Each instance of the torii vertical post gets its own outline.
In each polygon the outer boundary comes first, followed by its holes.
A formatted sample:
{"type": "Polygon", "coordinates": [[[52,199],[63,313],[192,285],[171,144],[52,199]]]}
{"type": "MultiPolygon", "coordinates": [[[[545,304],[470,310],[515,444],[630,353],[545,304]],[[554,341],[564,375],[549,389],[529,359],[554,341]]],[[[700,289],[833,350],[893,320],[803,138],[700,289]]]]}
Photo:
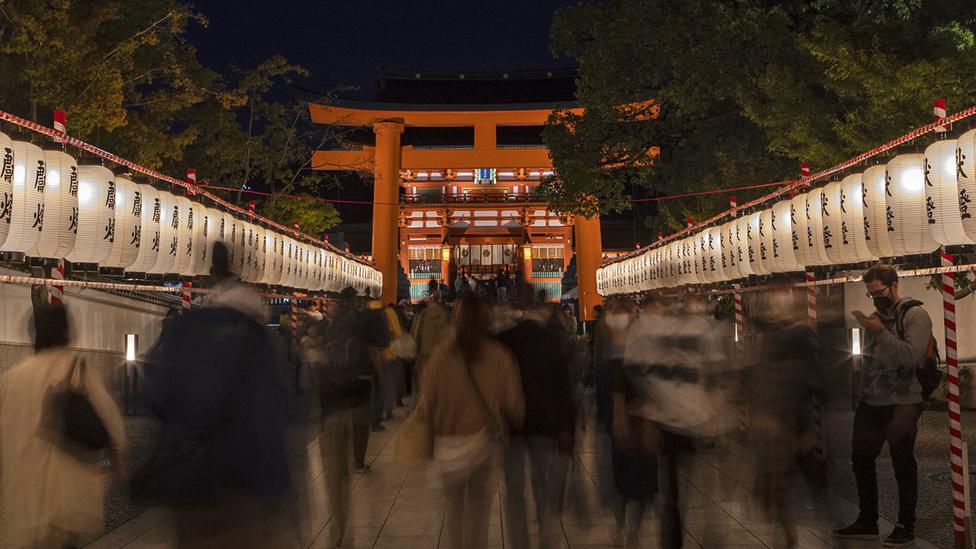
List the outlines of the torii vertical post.
{"type": "Polygon", "coordinates": [[[399,192],[399,176],[401,161],[401,151],[400,140],[404,127],[403,122],[398,120],[375,122],[373,129],[376,135],[372,239],[372,251],[374,263],[383,276],[382,303],[387,304],[395,304],[397,295],[398,231],[397,221],[399,192]]]}
{"type": "Polygon", "coordinates": [[[577,263],[577,277],[579,296],[580,319],[586,321],[596,319],[592,308],[603,303],[602,297],[597,292],[596,272],[602,262],[602,239],[599,215],[595,214],[589,218],[579,215],[575,217],[574,223],[577,263]]]}

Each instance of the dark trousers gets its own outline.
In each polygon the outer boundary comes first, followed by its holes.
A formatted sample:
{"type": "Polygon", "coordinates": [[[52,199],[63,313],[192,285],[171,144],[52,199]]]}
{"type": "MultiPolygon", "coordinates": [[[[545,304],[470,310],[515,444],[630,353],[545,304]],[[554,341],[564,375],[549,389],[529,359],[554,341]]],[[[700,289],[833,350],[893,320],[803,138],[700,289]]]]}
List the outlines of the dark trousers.
{"type": "Polygon", "coordinates": [[[906,404],[882,406],[872,406],[862,402],[858,405],[855,415],[852,448],[852,459],[857,488],[860,511],[858,522],[878,523],[878,496],[876,462],[884,444],[888,443],[898,489],[899,509],[898,522],[907,528],[913,529],[918,496],[917,463],[913,452],[917,433],[917,425],[922,409],[921,404],[906,404]]]}

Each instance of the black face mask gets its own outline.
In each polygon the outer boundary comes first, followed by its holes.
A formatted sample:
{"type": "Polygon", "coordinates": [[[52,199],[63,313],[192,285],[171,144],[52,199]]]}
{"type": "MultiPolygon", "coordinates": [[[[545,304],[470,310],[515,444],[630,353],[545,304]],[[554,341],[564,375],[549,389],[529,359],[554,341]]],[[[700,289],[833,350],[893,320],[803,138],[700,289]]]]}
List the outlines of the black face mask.
{"type": "Polygon", "coordinates": [[[888,296],[878,296],[873,298],[873,302],[875,307],[879,312],[883,312],[888,310],[893,306],[892,298],[888,296]]]}

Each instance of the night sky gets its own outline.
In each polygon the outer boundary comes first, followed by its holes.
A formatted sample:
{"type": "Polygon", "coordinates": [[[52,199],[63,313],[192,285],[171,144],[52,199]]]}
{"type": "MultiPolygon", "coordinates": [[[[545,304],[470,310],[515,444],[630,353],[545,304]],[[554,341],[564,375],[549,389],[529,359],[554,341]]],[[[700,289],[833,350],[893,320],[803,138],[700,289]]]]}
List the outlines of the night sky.
{"type": "Polygon", "coordinates": [[[194,27],[189,35],[203,63],[220,72],[232,65],[251,67],[277,53],[310,70],[312,76],[300,84],[316,90],[328,91],[341,84],[358,86],[360,91],[343,94],[350,97],[373,98],[377,68],[408,70],[482,71],[499,70],[515,71],[573,66],[572,59],[553,59],[549,46],[549,33],[554,11],[560,7],[575,4],[579,0],[453,0],[445,1],[371,0],[342,2],[303,0],[208,0],[195,3],[195,8],[210,20],[207,28],[194,27]]]}

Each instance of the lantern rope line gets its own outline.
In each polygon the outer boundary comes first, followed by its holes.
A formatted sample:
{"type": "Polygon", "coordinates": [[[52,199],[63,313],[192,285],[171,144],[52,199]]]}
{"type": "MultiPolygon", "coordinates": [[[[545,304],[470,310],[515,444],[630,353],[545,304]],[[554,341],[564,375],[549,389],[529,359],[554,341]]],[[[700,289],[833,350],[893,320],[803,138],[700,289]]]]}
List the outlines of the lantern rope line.
{"type": "MultiPolygon", "coordinates": [[[[204,294],[211,293],[213,289],[193,286],[168,286],[144,284],[89,281],[85,280],[46,278],[9,275],[0,275],[0,284],[39,285],[53,286],[57,285],[84,289],[166,293],[175,294],[204,294]]],[[[262,297],[269,298],[302,299],[305,294],[272,292],[261,292],[262,297]]]]}
{"type": "Polygon", "coordinates": [[[976,115],[976,107],[969,107],[940,120],[917,128],[899,137],[829,168],[825,169],[803,178],[783,183],[781,188],[741,205],[724,211],[696,224],[692,224],[645,247],[625,255],[615,257],[601,266],[605,266],[637,256],[646,251],[663,245],[672,240],[691,234],[697,230],[732,215],[736,211],[749,209],[766,203],[774,199],[805,187],[811,183],[847,169],[873,157],[911,141],[928,133],[937,131],[941,127],[976,115]]]}
{"type": "Polygon", "coordinates": [[[230,203],[205,190],[187,181],[175,178],[143,166],[68,135],[61,131],[47,127],[4,111],[0,110],[0,120],[4,120],[18,126],[55,139],[142,174],[171,184],[187,190],[191,193],[203,196],[222,206],[247,218],[262,222],[286,234],[293,234],[318,246],[326,248],[335,253],[364,265],[369,265],[359,258],[343,251],[314,237],[250,212],[246,209],[230,203]]]}

